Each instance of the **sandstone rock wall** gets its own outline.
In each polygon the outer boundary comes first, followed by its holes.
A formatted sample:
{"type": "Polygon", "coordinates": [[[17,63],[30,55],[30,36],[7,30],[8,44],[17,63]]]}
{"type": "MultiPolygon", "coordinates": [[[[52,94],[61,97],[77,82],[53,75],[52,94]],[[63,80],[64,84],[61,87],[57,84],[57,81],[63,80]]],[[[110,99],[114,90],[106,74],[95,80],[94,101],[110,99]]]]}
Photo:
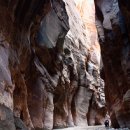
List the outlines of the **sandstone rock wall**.
{"type": "Polygon", "coordinates": [[[101,44],[102,56],[104,66],[105,82],[105,91],[107,106],[111,118],[112,124],[115,127],[126,127],[130,128],[130,121],[129,102],[129,98],[130,94],[129,91],[130,87],[129,76],[129,51],[130,53],[129,40],[129,1],[125,0],[124,1],[118,0],[120,1],[114,0],[95,0],[96,6],[96,21],[100,44],[101,44]]]}
{"type": "MultiPolygon", "coordinates": [[[[95,28],[94,21],[95,21],[94,16],[92,20],[93,24],[90,29],[82,17],[74,2],[69,0],[61,1],[63,0],[53,0],[49,1],[45,0],[22,0],[0,0],[0,130],[14,130],[39,129],[50,130],[53,128],[60,128],[74,126],[83,126],[99,124],[103,124],[106,113],[104,90],[104,82],[100,77],[100,50],[97,41],[97,34],[95,30],[93,32],[91,28],[95,28]],[[91,38],[95,35],[95,39],[91,38]],[[94,46],[98,46],[95,50],[94,46]],[[97,48],[98,53],[95,52],[97,48]]],[[[90,12],[90,16],[94,14],[94,12],[90,12]]],[[[94,2],[91,6],[94,8],[94,2]]]]}

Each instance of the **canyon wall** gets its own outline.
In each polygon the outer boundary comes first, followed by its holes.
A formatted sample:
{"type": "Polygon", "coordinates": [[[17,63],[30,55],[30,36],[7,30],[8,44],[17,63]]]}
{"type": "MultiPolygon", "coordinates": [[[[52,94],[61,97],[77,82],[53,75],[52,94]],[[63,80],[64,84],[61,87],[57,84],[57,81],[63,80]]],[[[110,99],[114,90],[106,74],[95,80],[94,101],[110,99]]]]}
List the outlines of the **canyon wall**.
{"type": "Polygon", "coordinates": [[[129,77],[130,71],[130,44],[129,40],[130,36],[129,30],[130,26],[130,22],[129,18],[130,14],[130,2],[127,0],[95,0],[96,10],[96,23],[99,36],[99,39],[101,47],[101,52],[104,66],[102,71],[106,75],[104,76],[105,84],[105,93],[107,105],[108,110],[111,118],[112,124],[115,127],[122,127],[120,128],[126,127],[130,128],[130,103],[129,105],[130,99],[130,75],[129,77]]]}
{"type": "Polygon", "coordinates": [[[86,4],[90,11],[86,13],[87,8],[84,8],[82,13],[79,9],[83,8],[78,6],[80,3],[68,0],[63,1],[61,0],[27,0],[0,0],[0,130],[19,130],[39,129],[50,130],[53,128],[59,128],[77,126],[85,126],[90,125],[103,124],[106,113],[107,112],[105,104],[104,87],[104,82],[100,77],[100,48],[97,39],[97,32],[95,26],[95,20],[94,16],[95,12],[94,2],[89,1],[86,4]]]}

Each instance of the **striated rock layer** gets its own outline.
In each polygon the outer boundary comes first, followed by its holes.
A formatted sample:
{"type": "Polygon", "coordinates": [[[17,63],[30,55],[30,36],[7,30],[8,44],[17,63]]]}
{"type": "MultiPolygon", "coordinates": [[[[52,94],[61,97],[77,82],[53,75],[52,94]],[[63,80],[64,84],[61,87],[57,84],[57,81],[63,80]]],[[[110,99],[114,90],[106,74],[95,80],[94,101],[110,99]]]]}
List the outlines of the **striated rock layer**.
{"type": "Polygon", "coordinates": [[[129,32],[130,20],[129,21],[130,13],[130,2],[127,0],[95,0],[96,8],[96,21],[100,44],[101,44],[102,56],[104,66],[105,82],[105,93],[108,111],[109,111],[113,127],[119,127],[123,128],[126,127],[130,128],[130,79],[129,72],[130,48],[130,44],[129,40],[130,36],[129,32]]]}
{"type": "MultiPolygon", "coordinates": [[[[8,1],[0,0],[0,71],[0,130],[16,130],[20,129],[24,130],[29,129],[43,129],[50,130],[53,128],[58,128],[74,126],[85,126],[89,125],[102,124],[106,114],[104,91],[104,82],[100,77],[100,53],[94,53],[94,44],[91,37],[91,29],[86,28],[74,1],[65,0],[65,2],[61,0],[54,0],[50,1],[40,0],[27,1],[15,0],[8,1]]],[[[96,30],[92,36],[96,35],[96,30]]],[[[94,2],[93,7],[94,9],[94,2]]]]}
{"type": "MultiPolygon", "coordinates": [[[[53,128],[58,128],[74,126],[83,126],[99,124],[103,124],[106,113],[104,90],[104,82],[100,77],[100,49],[97,40],[97,33],[95,27],[94,11],[90,10],[89,15],[82,13],[87,19],[84,20],[74,1],[66,0],[65,1],[59,0],[53,0],[49,1],[45,0],[22,0],[0,0],[0,130],[14,130],[39,129],[50,130],[53,128]],[[85,22],[92,17],[91,22],[85,22]]],[[[90,2],[93,9],[94,9],[94,2],[90,2]]],[[[87,3],[87,7],[89,7],[89,3],[87,3]]]]}

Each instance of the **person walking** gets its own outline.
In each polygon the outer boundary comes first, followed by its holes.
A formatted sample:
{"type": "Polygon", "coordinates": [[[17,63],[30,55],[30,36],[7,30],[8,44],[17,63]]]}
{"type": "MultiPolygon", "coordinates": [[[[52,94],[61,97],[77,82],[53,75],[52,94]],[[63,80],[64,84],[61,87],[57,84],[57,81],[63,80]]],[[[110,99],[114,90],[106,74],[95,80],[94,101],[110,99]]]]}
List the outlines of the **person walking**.
{"type": "Polygon", "coordinates": [[[109,127],[109,120],[105,120],[104,125],[106,126],[104,127],[109,127]]]}

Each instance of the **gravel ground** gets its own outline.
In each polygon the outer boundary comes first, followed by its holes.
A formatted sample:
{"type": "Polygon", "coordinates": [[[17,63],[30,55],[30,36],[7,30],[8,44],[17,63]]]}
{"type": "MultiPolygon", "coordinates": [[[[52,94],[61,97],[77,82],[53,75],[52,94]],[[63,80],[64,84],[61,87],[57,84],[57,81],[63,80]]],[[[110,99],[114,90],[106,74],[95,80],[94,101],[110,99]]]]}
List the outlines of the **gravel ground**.
{"type": "Polygon", "coordinates": [[[130,129],[126,128],[121,128],[117,129],[111,128],[105,128],[105,126],[89,126],[87,127],[73,127],[61,129],[53,129],[56,130],[130,130],[130,129]]]}

